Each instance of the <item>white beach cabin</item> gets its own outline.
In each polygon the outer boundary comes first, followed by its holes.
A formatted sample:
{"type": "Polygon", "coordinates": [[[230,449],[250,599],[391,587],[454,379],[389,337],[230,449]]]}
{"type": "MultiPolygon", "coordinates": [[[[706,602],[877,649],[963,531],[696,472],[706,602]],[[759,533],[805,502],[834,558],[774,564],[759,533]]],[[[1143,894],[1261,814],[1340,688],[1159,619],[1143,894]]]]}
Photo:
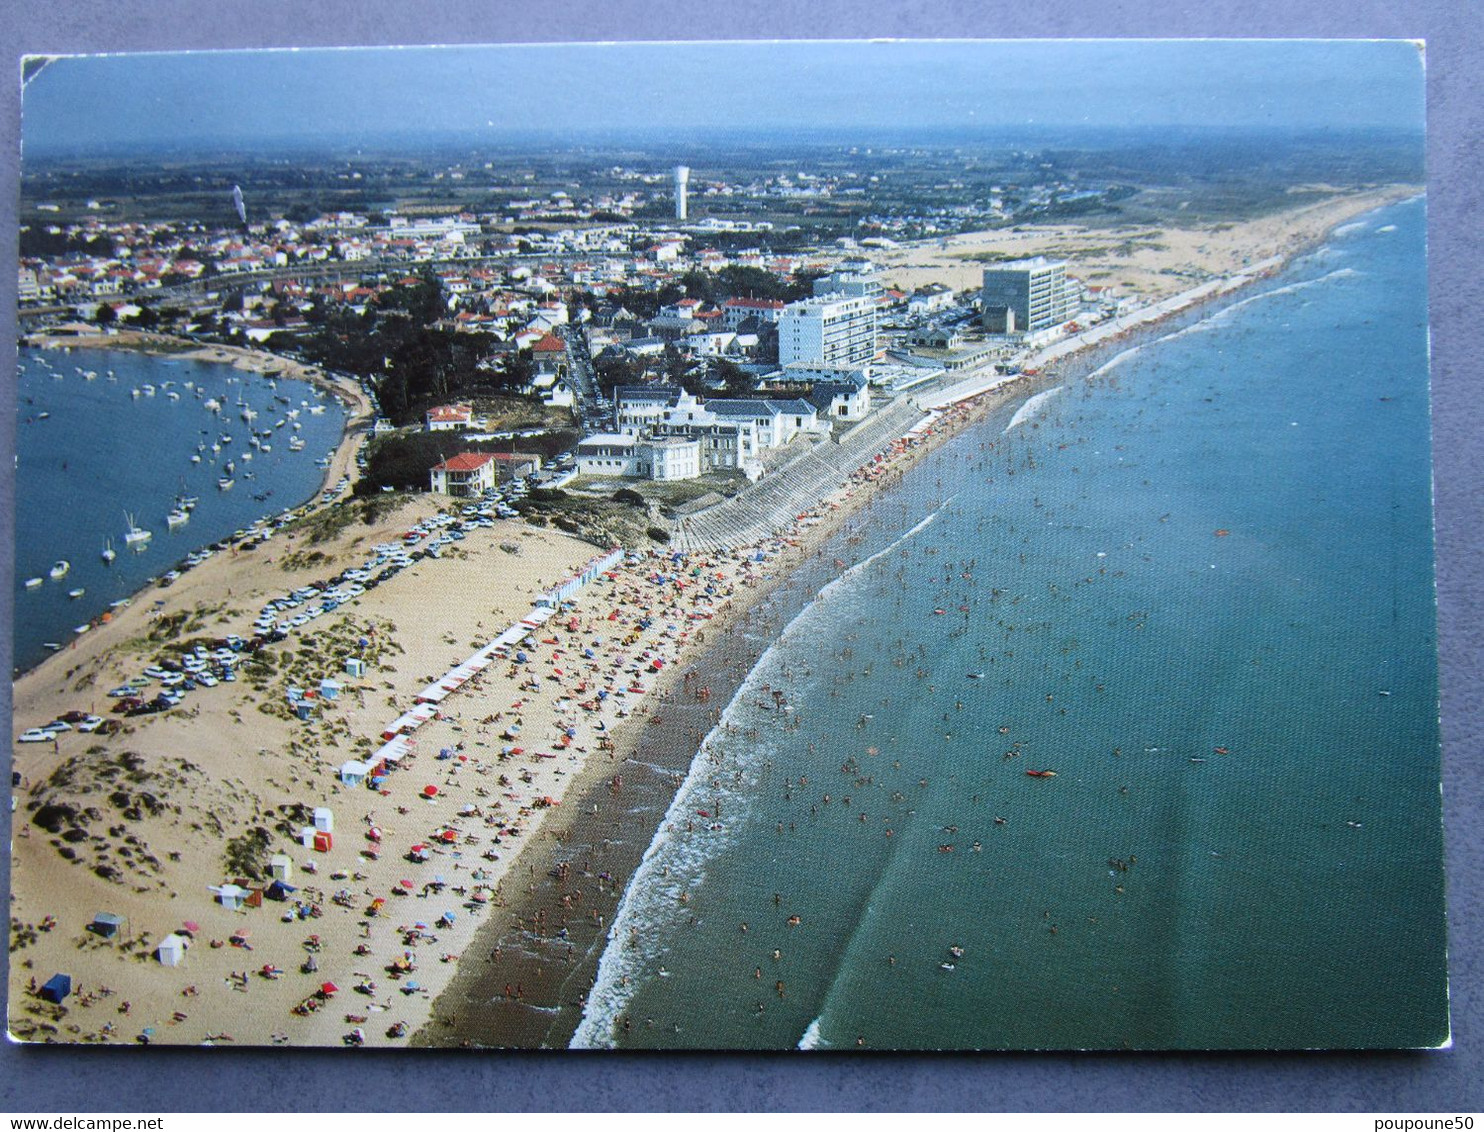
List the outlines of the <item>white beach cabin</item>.
{"type": "Polygon", "coordinates": [[[348,760],[339,767],[339,775],[342,783],[351,787],[359,787],[363,785],[370,768],[367,763],[356,760],[348,760]]]}
{"type": "Polygon", "coordinates": [[[156,957],[163,966],[170,967],[176,967],[182,963],[188,943],[185,938],[177,934],[172,933],[163,939],[156,950],[156,957]]]}
{"type": "Polygon", "coordinates": [[[222,906],[230,910],[240,910],[248,894],[248,890],[232,883],[216,886],[209,886],[209,890],[216,894],[222,906]]]}

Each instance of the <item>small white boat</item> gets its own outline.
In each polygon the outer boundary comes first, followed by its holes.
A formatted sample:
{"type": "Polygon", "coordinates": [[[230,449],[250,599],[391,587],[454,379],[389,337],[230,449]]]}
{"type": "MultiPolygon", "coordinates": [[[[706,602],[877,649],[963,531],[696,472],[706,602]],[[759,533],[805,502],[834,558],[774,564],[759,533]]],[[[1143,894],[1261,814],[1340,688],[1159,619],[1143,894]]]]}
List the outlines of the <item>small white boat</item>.
{"type": "Polygon", "coordinates": [[[39,588],[44,584],[44,580],[40,577],[34,577],[26,580],[24,584],[26,589],[30,590],[39,588]]]}
{"type": "Polygon", "coordinates": [[[230,489],[233,485],[235,481],[231,478],[223,476],[219,478],[217,482],[218,489],[224,491],[230,489]]]}
{"type": "Polygon", "coordinates": [[[126,518],[128,525],[124,537],[126,545],[136,549],[141,549],[152,537],[152,532],[146,529],[137,526],[132,515],[126,512],[126,518]]]}
{"type": "Polygon", "coordinates": [[[57,580],[65,576],[70,570],[70,563],[65,560],[59,560],[50,568],[49,575],[53,580],[57,580]]]}
{"type": "Polygon", "coordinates": [[[181,507],[175,507],[167,515],[167,524],[169,528],[174,529],[187,523],[190,517],[189,513],[181,507]]]}
{"type": "Polygon", "coordinates": [[[116,557],[116,551],[113,549],[111,538],[106,540],[105,547],[101,553],[102,561],[106,564],[112,564],[116,557]]]}
{"type": "Polygon", "coordinates": [[[78,599],[85,595],[85,589],[80,587],[70,590],[68,593],[68,597],[72,599],[78,599]]]}

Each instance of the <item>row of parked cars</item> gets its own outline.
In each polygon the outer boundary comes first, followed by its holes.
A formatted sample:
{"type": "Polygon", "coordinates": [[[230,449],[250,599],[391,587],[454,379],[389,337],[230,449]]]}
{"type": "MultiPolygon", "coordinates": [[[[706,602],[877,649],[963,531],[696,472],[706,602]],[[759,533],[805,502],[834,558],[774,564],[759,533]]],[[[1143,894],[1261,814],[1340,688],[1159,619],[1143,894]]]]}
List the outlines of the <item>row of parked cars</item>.
{"type": "Polygon", "coordinates": [[[43,727],[27,729],[19,737],[19,741],[28,743],[52,741],[61,734],[75,730],[84,733],[103,731],[108,734],[120,728],[116,721],[106,720],[102,717],[79,711],[69,711],[43,727]]]}
{"type": "MultiPolygon", "coordinates": [[[[107,694],[114,702],[110,711],[132,717],[161,712],[178,705],[190,691],[237,681],[236,667],[245,654],[255,653],[267,644],[283,641],[294,631],[383,583],[421,559],[440,557],[446,548],[464,539],[469,529],[494,527],[496,518],[515,517],[517,513],[501,499],[465,507],[461,516],[445,513],[430,516],[404,533],[397,541],[375,545],[371,558],[324,581],[305,585],[267,603],[253,623],[253,637],[230,635],[196,647],[178,658],[163,657],[107,694]]],[[[27,729],[17,738],[24,743],[52,741],[67,731],[112,733],[121,727],[119,721],[73,710],[42,727],[27,729]]],[[[272,530],[262,527],[241,534],[260,541],[272,536],[272,530]]]]}

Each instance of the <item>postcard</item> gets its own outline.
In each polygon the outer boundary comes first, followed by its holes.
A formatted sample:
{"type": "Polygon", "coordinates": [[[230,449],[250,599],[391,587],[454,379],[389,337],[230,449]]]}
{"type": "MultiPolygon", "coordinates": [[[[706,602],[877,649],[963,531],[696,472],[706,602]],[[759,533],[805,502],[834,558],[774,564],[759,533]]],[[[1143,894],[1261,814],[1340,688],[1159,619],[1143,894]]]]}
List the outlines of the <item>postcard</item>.
{"type": "Polygon", "coordinates": [[[1430,447],[1422,44],[1408,41],[1072,40],[614,44],[133,54],[28,59],[22,81],[9,1031],[13,1041],[157,1045],[793,1050],[1430,1049],[1449,1043],[1430,447]]]}

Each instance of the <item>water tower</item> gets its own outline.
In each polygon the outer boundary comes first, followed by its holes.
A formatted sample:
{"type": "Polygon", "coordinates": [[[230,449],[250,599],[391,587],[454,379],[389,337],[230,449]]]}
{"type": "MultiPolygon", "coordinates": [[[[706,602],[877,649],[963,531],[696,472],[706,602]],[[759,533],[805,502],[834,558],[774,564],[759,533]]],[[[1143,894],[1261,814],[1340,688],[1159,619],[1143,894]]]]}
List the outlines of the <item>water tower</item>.
{"type": "Polygon", "coordinates": [[[688,183],[690,171],[688,167],[682,165],[674,167],[675,215],[676,220],[684,222],[687,218],[687,201],[688,183]]]}

